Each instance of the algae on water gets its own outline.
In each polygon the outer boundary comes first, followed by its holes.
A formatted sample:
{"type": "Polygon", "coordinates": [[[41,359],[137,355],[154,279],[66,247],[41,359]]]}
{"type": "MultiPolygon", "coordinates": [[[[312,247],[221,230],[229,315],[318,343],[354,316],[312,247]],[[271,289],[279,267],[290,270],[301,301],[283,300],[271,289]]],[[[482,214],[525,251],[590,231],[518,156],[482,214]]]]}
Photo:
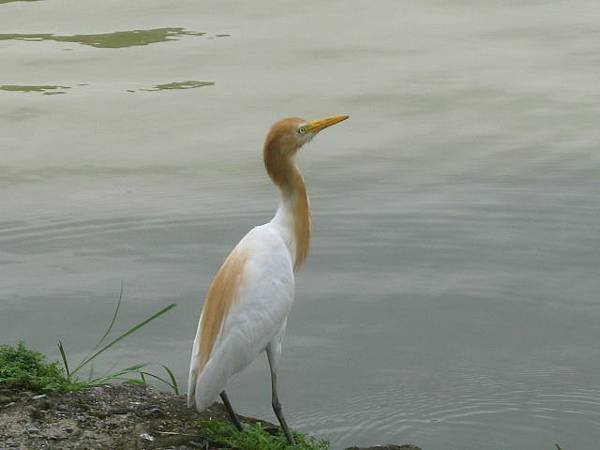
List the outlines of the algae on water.
{"type": "Polygon", "coordinates": [[[48,95],[65,94],[67,89],[71,88],[70,86],[52,85],[0,85],[0,90],[8,91],[13,92],[39,92],[48,95]]]}
{"type": "Polygon", "coordinates": [[[71,35],[41,34],[0,34],[0,40],[44,41],[69,42],[100,48],[123,48],[135,46],[140,46],[179,39],[182,36],[203,36],[205,33],[187,30],[181,27],[174,27],[172,28],[161,28],[140,30],[120,31],[108,33],[71,35]]]}
{"type": "Polygon", "coordinates": [[[210,86],[214,85],[214,82],[204,81],[190,80],[188,81],[174,82],[156,85],[151,89],[141,89],[144,91],[148,91],[150,92],[155,91],[168,90],[185,89],[189,89],[196,88],[204,86],[210,86]]]}

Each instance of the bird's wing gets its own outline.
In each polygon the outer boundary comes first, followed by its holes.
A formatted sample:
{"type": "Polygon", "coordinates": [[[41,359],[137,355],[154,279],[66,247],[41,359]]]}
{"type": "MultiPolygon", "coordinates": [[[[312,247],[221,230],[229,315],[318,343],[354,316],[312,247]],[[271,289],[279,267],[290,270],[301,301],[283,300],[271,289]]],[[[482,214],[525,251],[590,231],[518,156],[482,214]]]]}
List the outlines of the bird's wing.
{"type": "Polygon", "coordinates": [[[188,404],[196,403],[196,407],[200,410],[210,405],[224,388],[228,378],[250,364],[282,327],[293,301],[294,282],[291,256],[280,235],[267,224],[252,230],[233,250],[217,273],[207,293],[193,347],[188,384],[188,404]]]}

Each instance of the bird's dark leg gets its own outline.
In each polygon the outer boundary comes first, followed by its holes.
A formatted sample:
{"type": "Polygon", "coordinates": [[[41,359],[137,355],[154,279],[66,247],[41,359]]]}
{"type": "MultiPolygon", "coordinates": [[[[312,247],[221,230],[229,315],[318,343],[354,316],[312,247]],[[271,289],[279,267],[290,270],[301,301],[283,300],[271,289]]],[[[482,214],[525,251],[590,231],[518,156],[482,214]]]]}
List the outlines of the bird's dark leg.
{"type": "Polygon", "coordinates": [[[226,393],[224,389],[220,394],[220,396],[236,429],[240,431],[244,430],[239,419],[234,411],[226,393]]]}
{"type": "Polygon", "coordinates": [[[269,363],[271,376],[272,388],[272,406],[275,414],[279,422],[290,445],[295,445],[294,439],[288,427],[282,411],[281,405],[278,398],[277,385],[277,374],[275,365],[273,352],[271,350],[269,346],[267,349],[267,355],[269,363]]]}

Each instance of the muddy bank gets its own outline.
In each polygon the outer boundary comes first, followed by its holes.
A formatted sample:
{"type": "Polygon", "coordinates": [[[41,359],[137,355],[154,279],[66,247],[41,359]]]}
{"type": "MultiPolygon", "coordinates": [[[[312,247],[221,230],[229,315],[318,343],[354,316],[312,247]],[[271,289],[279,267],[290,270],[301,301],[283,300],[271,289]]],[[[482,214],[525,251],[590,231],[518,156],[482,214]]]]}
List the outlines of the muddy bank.
{"type": "MultiPolygon", "coordinates": [[[[211,418],[228,419],[225,411],[219,403],[200,414],[186,407],[184,397],[157,391],[149,387],[125,384],[92,388],[87,390],[62,394],[40,394],[0,386],[0,449],[80,450],[87,449],[170,449],[175,450],[214,449],[198,435],[198,420],[211,418]]],[[[413,446],[389,446],[372,448],[395,450],[420,450],[413,446]]],[[[243,422],[256,423],[256,419],[244,417],[243,422]]],[[[353,446],[351,450],[363,450],[353,446]]],[[[263,421],[266,427],[272,426],[263,421]]]]}

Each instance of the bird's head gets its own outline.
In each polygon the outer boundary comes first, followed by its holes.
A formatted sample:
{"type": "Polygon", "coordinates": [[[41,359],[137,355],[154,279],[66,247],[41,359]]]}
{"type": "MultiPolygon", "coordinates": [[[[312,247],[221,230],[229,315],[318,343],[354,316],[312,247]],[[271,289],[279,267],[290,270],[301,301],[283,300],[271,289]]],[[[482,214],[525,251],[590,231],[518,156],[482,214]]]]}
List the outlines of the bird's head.
{"type": "Polygon", "coordinates": [[[283,119],[275,123],[271,128],[267,136],[265,143],[265,157],[292,157],[301,147],[312,139],[319,132],[348,118],[348,115],[338,115],[309,121],[299,118],[289,118],[283,119]]]}

